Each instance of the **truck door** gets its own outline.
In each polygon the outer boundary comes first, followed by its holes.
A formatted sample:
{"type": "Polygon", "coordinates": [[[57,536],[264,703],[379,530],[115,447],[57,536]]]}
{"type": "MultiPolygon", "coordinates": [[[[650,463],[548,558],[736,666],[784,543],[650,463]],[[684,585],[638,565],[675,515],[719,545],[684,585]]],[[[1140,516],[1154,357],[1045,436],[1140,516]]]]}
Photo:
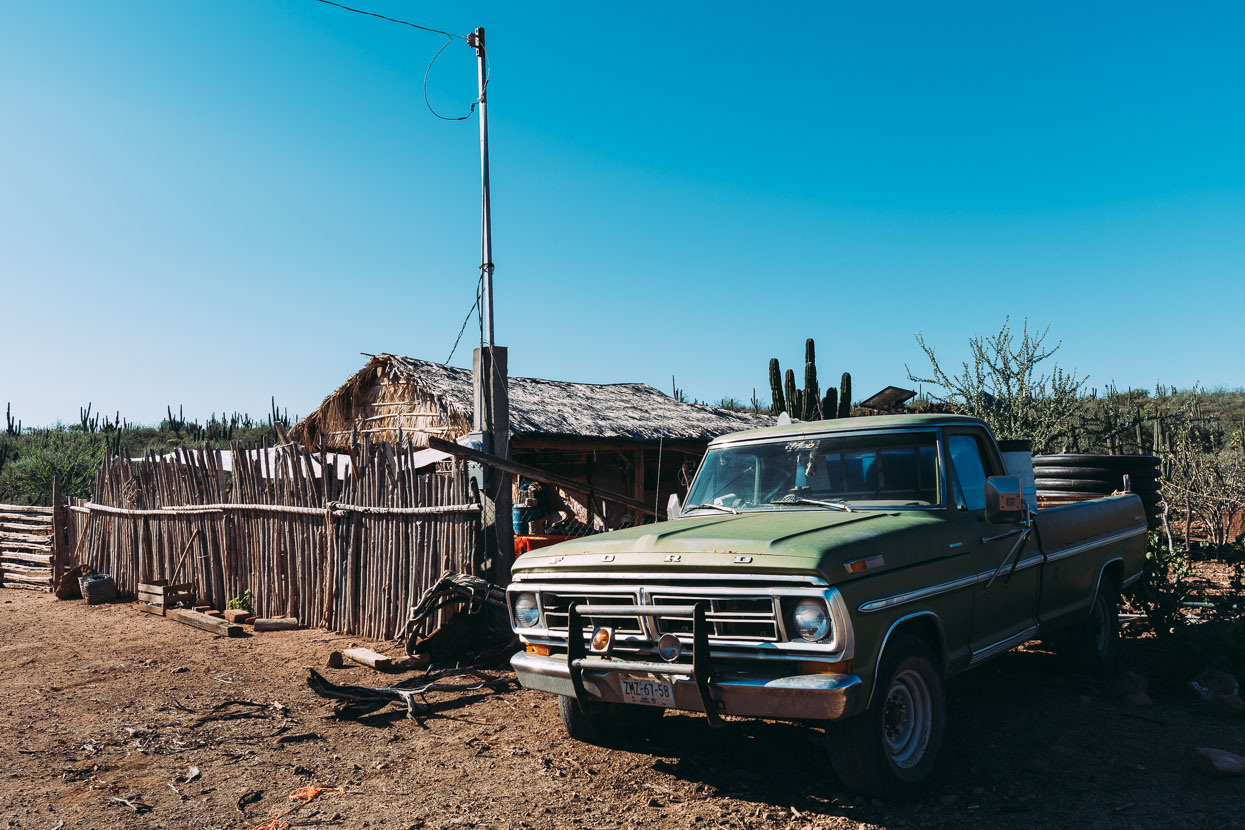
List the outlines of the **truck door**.
{"type": "Polygon", "coordinates": [[[977,574],[970,642],[973,663],[1010,648],[1032,637],[1036,631],[1042,556],[1037,545],[1030,538],[1012,560],[1017,565],[1013,572],[1008,565],[987,589],[987,585],[1024,530],[1021,525],[989,524],[984,518],[984,484],[987,476],[1004,474],[1003,465],[992,444],[977,430],[947,430],[951,499],[952,509],[958,511],[961,536],[977,574]]]}

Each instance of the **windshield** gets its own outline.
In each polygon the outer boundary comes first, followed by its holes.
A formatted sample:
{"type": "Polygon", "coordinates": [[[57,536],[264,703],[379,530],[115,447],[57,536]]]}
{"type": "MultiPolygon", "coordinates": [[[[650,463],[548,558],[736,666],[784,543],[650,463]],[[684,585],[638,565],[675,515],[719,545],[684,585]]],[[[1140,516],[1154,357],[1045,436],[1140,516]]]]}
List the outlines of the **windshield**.
{"type": "Polygon", "coordinates": [[[938,452],[935,431],[813,437],[731,446],[710,449],[689,492],[685,512],[716,508],[736,511],[798,509],[862,509],[892,507],[932,507],[941,504],[938,452]]]}

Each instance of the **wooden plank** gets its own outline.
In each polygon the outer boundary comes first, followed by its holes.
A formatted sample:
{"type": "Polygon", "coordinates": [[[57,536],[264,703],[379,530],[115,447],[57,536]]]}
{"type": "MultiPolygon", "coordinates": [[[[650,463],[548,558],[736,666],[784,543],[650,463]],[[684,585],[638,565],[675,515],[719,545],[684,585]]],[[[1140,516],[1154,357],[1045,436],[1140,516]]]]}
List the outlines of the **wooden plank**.
{"type": "Polygon", "coordinates": [[[21,517],[28,515],[38,515],[51,517],[55,509],[51,507],[24,505],[0,504],[0,516],[11,515],[15,515],[21,517]]]}
{"type": "Polygon", "coordinates": [[[26,533],[21,533],[10,531],[0,531],[0,545],[9,540],[16,541],[25,541],[51,544],[51,533],[40,534],[26,533]]]}
{"type": "Polygon", "coordinates": [[[231,624],[222,619],[212,617],[196,611],[183,609],[165,609],[165,616],[176,620],[184,624],[227,637],[238,637],[243,635],[244,629],[239,625],[231,624]]]}
{"type": "Polygon", "coordinates": [[[192,587],[190,583],[181,583],[174,585],[168,585],[166,580],[155,580],[148,582],[139,582],[137,592],[140,597],[147,597],[154,601],[170,601],[183,598],[190,594],[192,587]]]}
{"type": "Polygon", "coordinates": [[[15,551],[6,551],[0,550],[0,562],[8,561],[32,563],[51,566],[53,558],[51,554],[39,554],[15,551]]]}
{"type": "Polygon", "coordinates": [[[0,548],[32,550],[41,550],[51,552],[52,548],[51,542],[42,543],[20,540],[5,540],[0,543],[0,548]]]}
{"type": "Polygon", "coordinates": [[[253,623],[255,632],[271,631],[291,630],[299,628],[299,623],[297,619],[289,617],[283,618],[256,618],[253,623]]]}
{"type": "Polygon", "coordinates": [[[11,521],[4,522],[0,522],[0,532],[6,531],[21,532],[34,532],[39,531],[51,533],[51,524],[40,520],[37,522],[32,522],[28,524],[24,524],[11,521]]]}
{"type": "Polygon", "coordinates": [[[52,569],[48,566],[36,566],[6,562],[0,562],[0,568],[6,572],[15,573],[20,573],[36,575],[44,575],[50,579],[52,574],[52,569]]]}
{"type": "Polygon", "coordinates": [[[344,657],[356,663],[381,671],[387,670],[392,667],[392,659],[369,648],[360,647],[347,649],[342,652],[344,657]]]}
{"type": "Polygon", "coordinates": [[[428,443],[430,448],[498,468],[512,474],[558,486],[570,491],[622,504],[652,516],[659,516],[653,508],[638,500],[606,489],[595,487],[527,465],[431,436],[428,436],[428,443]]]}
{"type": "Polygon", "coordinates": [[[3,570],[0,570],[0,582],[10,582],[35,583],[45,587],[50,584],[50,569],[47,576],[31,575],[11,572],[6,565],[3,570]]]}
{"type": "Polygon", "coordinates": [[[19,589],[40,591],[41,592],[46,591],[47,585],[39,583],[35,584],[27,584],[20,582],[7,582],[2,578],[0,578],[0,587],[8,589],[19,589]]]}
{"type": "Polygon", "coordinates": [[[141,612],[159,616],[165,616],[165,611],[163,607],[140,602],[135,605],[141,612]]]}

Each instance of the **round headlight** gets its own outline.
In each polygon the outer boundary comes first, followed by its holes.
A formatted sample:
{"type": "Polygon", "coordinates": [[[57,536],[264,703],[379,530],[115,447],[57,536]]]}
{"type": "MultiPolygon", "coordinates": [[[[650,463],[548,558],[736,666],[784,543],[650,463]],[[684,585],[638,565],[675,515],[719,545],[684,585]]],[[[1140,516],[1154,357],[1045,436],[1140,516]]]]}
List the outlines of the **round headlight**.
{"type": "Polygon", "coordinates": [[[819,641],[826,637],[830,629],[830,621],[828,611],[824,602],[816,599],[805,599],[800,601],[795,605],[792,615],[792,619],[796,633],[802,638],[809,641],[819,641]]]}
{"type": "Polygon", "coordinates": [[[514,599],[514,616],[516,628],[533,628],[539,624],[540,616],[540,610],[535,595],[531,593],[521,593],[514,599]]]}

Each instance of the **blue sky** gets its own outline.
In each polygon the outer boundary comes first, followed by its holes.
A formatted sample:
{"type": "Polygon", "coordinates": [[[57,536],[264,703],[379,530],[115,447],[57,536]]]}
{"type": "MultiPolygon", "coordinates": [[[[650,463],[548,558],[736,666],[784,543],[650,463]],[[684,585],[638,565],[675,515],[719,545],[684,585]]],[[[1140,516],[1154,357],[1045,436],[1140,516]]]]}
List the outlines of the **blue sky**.
{"type": "MultiPolygon", "coordinates": [[[[1237,4],[816,3],[764,9],[756,4],[427,4],[392,0],[351,0],[350,4],[457,33],[486,26],[493,69],[490,91],[498,343],[510,347],[512,374],[598,382],[642,381],[700,398],[767,396],[767,358],[798,366],[805,336],[816,337],[822,382],[850,369],[858,398],[905,378],[904,364],[925,368],[912,334],[920,329],[951,363],[965,358],[968,337],[1026,317],[1064,342],[1059,363],[1091,376],[1091,385],[1239,385],[1245,262],[1245,8],[1237,4]]],[[[17,0],[6,5],[0,50],[0,395],[27,424],[74,419],[80,404],[154,423],[169,402],[200,418],[222,409],[266,412],[269,397],[304,415],[375,351],[444,360],[473,299],[478,261],[478,146],[476,121],[440,122],[424,108],[421,78],[441,38],[305,0],[183,2],[17,0]]],[[[459,115],[475,97],[474,54],[456,40],[431,70],[428,93],[437,109],[459,115]]],[[[467,366],[478,331],[471,323],[453,362],[467,366]]]]}

